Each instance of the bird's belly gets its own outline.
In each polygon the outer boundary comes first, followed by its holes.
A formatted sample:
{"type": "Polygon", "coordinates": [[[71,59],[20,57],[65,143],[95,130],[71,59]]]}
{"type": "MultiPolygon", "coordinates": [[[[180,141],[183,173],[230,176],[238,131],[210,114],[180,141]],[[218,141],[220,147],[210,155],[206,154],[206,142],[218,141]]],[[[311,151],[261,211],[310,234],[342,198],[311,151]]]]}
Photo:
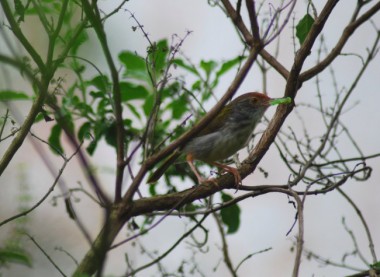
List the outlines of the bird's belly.
{"type": "Polygon", "coordinates": [[[240,128],[242,129],[231,131],[232,130],[227,130],[220,133],[214,133],[199,137],[195,138],[188,143],[182,152],[191,153],[194,159],[201,160],[207,162],[212,162],[225,159],[233,155],[239,150],[245,146],[252,131],[252,128],[240,128]]]}

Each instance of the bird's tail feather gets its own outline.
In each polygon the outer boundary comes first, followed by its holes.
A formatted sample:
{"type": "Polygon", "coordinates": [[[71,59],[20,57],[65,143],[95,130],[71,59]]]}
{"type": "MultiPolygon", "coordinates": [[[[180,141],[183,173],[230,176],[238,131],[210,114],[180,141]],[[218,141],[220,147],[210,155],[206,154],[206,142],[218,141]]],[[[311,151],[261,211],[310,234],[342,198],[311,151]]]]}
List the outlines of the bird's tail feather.
{"type": "Polygon", "coordinates": [[[163,164],[160,165],[159,168],[154,171],[149,177],[147,183],[153,183],[157,182],[169,167],[171,165],[175,162],[175,160],[182,154],[178,151],[175,151],[165,160],[163,164]]]}

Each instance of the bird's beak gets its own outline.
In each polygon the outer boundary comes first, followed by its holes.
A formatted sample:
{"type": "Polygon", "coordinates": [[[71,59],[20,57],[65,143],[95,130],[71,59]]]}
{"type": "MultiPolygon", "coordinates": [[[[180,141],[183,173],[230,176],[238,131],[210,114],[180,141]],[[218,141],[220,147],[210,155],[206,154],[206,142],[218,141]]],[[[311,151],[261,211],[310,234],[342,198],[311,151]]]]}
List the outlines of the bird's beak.
{"type": "Polygon", "coordinates": [[[271,105],[286,104],[290,104],[292,100],[291,99],[290,97],[287,97],[283,98],[274,98],[269,101],[270,106],[271,105]]]}

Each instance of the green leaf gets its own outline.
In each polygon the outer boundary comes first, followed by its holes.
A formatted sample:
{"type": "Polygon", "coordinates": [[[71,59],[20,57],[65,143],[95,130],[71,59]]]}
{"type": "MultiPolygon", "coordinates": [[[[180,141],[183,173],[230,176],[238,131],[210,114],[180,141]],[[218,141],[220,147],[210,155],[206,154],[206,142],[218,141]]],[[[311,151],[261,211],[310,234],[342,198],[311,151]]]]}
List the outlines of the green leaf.
{"type": "Polygon", "coordinates": [[[156,184],[150,184],[149,187],[149,192],[151,196],[155,196],[157,195],[156,188],[156,184]]]}
{"type": "Polygon", "coordinates": [[[135,78],[140,80],[149,81],[149,78],[146,67],[145,59],[132,52],[128,51],[123,52],[119,54],[119,59],[121,62],[125,67],[126,68],[124,74],[125,77],[135,78]]]}
{"type": "Polygon", "coordinates": [[[103,117],[98,121],[94,122],[93,127],[92,125],[93,135],[94,137],[89,145],[86,149],[89,154],[92,155],[95,151],[98,144],[98,143],[104,134],[106,129],[109,124],[109,122],[103,117]]]}
{"type": "Polygon", "coordinates": [[[193,91],[198,90],[196,91],[201,91],[202,84],[201,80],[198,80],[194,82],[191,87],[193,91]]]}
{"type": "Polygon", "coordinates": [[[217,64],[216,62],[211,60],[212,61],[203,61],[203,59],[200,63],[200,67],[205,71],[207,76],[210,76],[211,72],[216,68],[217,64]]]}
{"type": "Polygon", "coordinates": [[[75,108],[80,111],[83,116],[87,116],[91,114],[95,114],[94,113],[92,109],[92,106],[87,104],[83,102],[79,102],[75,104],[75,108]]]}
{"type": "Polygon", "coordinates": [[[379,270],[380,270],[380,261],[378,261],[375,263],[370,265],[372,269],[379,270]]]}
{"type": "Polygon", "coordinates": [[[296,27],[296,35],[299,40],[300,44],[302,45],[308,34],[314,22],[314,21],[313,17],[308,14],[306,14],[299,22],[296,27]]]}
{"type": "Polygon", "coordinates": [[[122,82],[120,83],[121,97],[123,102],[138,99],[145,99],[149,93],[147,89],[142,85],[139,85],[127,82],[122,82]]]}
{"type": "Polygon", "coordinates": [[[116,148],[117,144],[117,137],[116,122],[112,122],[111,124],[106,127],[105,132],[105,139],[107,143],[115,148],[116,148]]]}
{"type": "Polygon", "coordinates": [[[149,55],[148,55],[150,63],[152,63],[155,70],[157,76],[160,76],[163,72],[163,71],[167,64],[167,59],[169,47],[168,48],[168,43],[166,39],[162,40],[161,40],[147,51],[149,52],[149,55]]]}
{"type": "Polygon", "coordinates": [[[36,117],[34,121],[36,123],[41,121],[45,119],[45,116],[40,112],[36,117]]]}
{"type": "Polygon", "coordinates": [[[150,112],[151,113],[154,103],[154,95],[152,94],[147,96],[143,105],[143,109],[146,116],[149,116],[150,112]]]}
{"type": "Polygon", "coordinates": [[[61,154],[63,153],[63,149],[61,144],[60,141],[60,137],[62,130],[62,129],[57,123],[52,129],[49,137],[48,140],[50,147],[53,151],[55,153],[61,154]]]}
{"type": "Polygon", "coordinates": [[[181,59],[178,58],[173,60],[173,64],[174,64],[198,76],[199,76],[199,74],[195,68],[191,65],[186,64],[182,59],[181,59]]]}
{"type": "Polygon", "coordinates": [[[89,95],[90,94],[93,98],[104,98],[106,95],[107,94],[101,91],[90,91],[89,95]]]}
{"type": "Polygon", "coordinates": [[[0,101],[4,101],[21,100],[27,100],[31,98],[26,94],[23,92],[19,92],[8,90],[3,90],[5,91],[0,91],[0,101]]]}
{"type": "Polygon", "coordinates": [[[94,153],[96,149],[98,142],[98,141],[99,140],[96,139],[92,140],[88,147],[86,149],[90,156],[91,154],[91,157],[94,153]]]}
{"type": "Polygon", "coordinates": [[[30,256],[24,251],[20,249],[0,249],[0,265],[4,263],[13,263],[22,265],[30,267],[32,267],[32,264],[30,256]]]}
{"type": "Polygon", "coordinates": [[[107,76],[103,75],[99,75],[95,77],[88,83],[94,86],[101,91],[105,93],[109,90],[109,86],[110,84],[108,80],[107,76]]]}
{"type": "Polygon", "coordinates": [[[137,118],[141,120],[141,117],[140,113],[139,113],[134,105],[127,103],[126,104],[127,106],[130,110],[137,118]]]}
{"type": "Polygon", "coordinates": [[[22,0],[14,0],[15,9],[16,13],[19,17],[17,20],[18,24],[19,23],[24,21],[24,19],[25,8],[22,2],[20,1],[22,0]]]}
{"type": "Polygon", "coordinates": [[[62,115],[58,116],[56,115],[55,117],[57,121],[63,129],[65,129],[66,132],[69,132],[69,134],[74,135],[75,128],[71,112],[68,110],[62,110],[62,115]]]}
{"type": "Polygon", "coordinates": [[[231,69],[236,65],[238,65],[242,60],[246,58],[247,57],[241,56],[237,56],[239,57],[234,58],[223,63],[219,70],[216,73],[217,78],[218,78],[229,71],[231,69]]]}
{"type": "Polygon", "coordinates": [[[167,107],[171,109],[172,111],[172,117],[175,119],[180,119],[184,113],[188,110],[187,106],[188,102],[187,98],[185,95],[181,95],[178,99],[174,99],[167,107]]]}
{"type": "MultiPolygon", "coordinates": [[[[72,40],[72,46],[70,50],[70,53],[73,55],[77,55],[78,50],[85,42],[89,40],[89,37],[86,31],[82,31],[77,37],[75,40],[72,40]]],[[[66,35],[67,39],[68,40],[72,39],[73,33],[74,30],[70,30],[66,35]]]]}
{"type": "MultiPolygon", "coordinates": [[[[238,229],[240,225],[240,209],[238,205],[234,204],[232,205],[222,209],[220,212],[223,223],[227,226],[227,234],[231,234],[236,232],[238,229]]],[[[227,194],[222,192],[222,197],[223,203],[227,202],[233,199],[234,198],[227,194]]]]}
{"type": "Polygon", "coordinates": [[[92,127],[90,122],[85,122],[80,128],[78,132],[78,139],[81,141],[89,137],[92,137],[90,136],[92,128],[92,127]]]}
{"type": "Polygon", "coordinates": [[[108,113],[112,113],[110,102],[108,98],[103,98],[103,99],[99,101],[97,108],[97,112],[98,116],[103,117],[108,113]]]}

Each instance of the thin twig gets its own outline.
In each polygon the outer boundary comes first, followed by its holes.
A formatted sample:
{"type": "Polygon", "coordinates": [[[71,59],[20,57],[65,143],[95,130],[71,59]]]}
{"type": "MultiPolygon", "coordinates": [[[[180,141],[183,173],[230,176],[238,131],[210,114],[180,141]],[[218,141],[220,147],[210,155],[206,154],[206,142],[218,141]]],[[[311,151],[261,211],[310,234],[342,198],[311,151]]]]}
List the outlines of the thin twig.
{"type": "Polygon", "coordinates": [[[66,277],[66,276],[63,272],[53,260],[49,255],[38,243],[33,237],[26,233],[23,233],[27,236],[31,239],[31,240],[44,255],[50,262],[58,271],[62,276],[66,277]]]}
{"type": "Polygon", "coordinates": [[[271,247],[264,249],[250,254],[245,257],[237,266],[235,270],[235,272],[237,272],[241,265],[246,261],[256,255],[269,251],[273,249],[274,248],[271,247]]]}
{"type": "Polygon", "coordinates": [[[222,221],[221,223],[220,215],[216,213],[212,213],[213,216],[216,222],[217,227],[220,235],[221,236],[222,246],[222,251],[224,259],[224,261],[227,267],[231,274],[231,276],[237,277],[236,268],[235,270],[231,260],[228,248],[225,231],[224,232],[222,221]]]}
{"type": "Polygon", "coordinates": [[[193,233],[203,222],[207,217],[209,215],[204,215],[200,221],[196,223],[193,227],[186,232],[169,248],[162,254],[155,259],[148,263],[132,271],[127,273],[126,276],[133,276],[138,272],[143,270],[151,266],[156,264],[164,258],[174,250],[180,243],[182,241],[187,237],[193,233]]]}
{"type": "Polygon", "coordinates": [[[133,240],[142,235],[148,233],[148,232],[156,227],[168,217],[174,210],[183,205],[183,203],[187,201],[197,190],[201,186],[197,186],[193,191],[191,191],[182,198],[179,202],[172,206],[170,210],[165,213],[158,221],[147,228],[136,234],[126,239],[122,240],[122,241],[111,246],[110,249],[114,249],[123,244],[133,240]]]}
{"type": "Polygon", "coordinates": [[[338,192],[343,196],[354,209],[358,216],[365,230],[367,237],[369,245],[370,253],[371,251],[372,259],[373,263],[376,263],[378,261],[376,255],[374,244],[370,230],[366,221],[361,211],[355,203],[342,189],[338,188],[337,187],[338,192]]]}
{"type": "Polygon", "coordinates": [[[124,205],[129,205],[130,202],[147,171],[153,167],[157,163],[161,160],[166,157],[179,147],[183,145],[204,128],[216,115],[223,107],[227,102],[236,92],[238,88],[246,76],[254,61],[257,59],[258,49],[252,48],[248,57],[245,63],[231,84],[227,91],[217,104],[208,112],[206,116],[201,119],[193,128],[184,134],[178,139],[162,150],[160,152],[149,158],[146,161],[141,167],[130,187],[126,193],[123,198],[124,205]]]}

